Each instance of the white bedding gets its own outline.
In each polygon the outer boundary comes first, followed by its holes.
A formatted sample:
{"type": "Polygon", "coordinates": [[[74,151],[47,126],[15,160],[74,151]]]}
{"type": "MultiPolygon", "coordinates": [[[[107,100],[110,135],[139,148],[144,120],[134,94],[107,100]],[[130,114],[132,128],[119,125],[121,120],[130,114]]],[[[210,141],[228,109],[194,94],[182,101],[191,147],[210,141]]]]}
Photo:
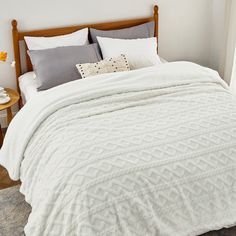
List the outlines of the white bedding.
{"type": "Polygon", "coordinates": [[[214,71],[186,62],[164,64],[156,67],[115,74],[109,74],[71,82],[52,89],[30,100],[16,116],[13,120],[6,135],[0,155],[0,163],[8,169],[12,179],[20,178],[22,182],[21,191],[33,208],[25,231],[27,236],[56,235],[77,235],[84,236],[103,235],[178,236],[197,235],[205,232],[235,225],[236,218],[236,102],[225,84],[214,71]]]}
{"type": "Polygon", "coordinates": [[[22,99],[23,97],[23,102],[24,104],[32,98],[40,93],[41,92],[37,91],[37,84],[36,77],[34,72],[28,72],[19,77],[19,85],[21,93],[22,99]]]}

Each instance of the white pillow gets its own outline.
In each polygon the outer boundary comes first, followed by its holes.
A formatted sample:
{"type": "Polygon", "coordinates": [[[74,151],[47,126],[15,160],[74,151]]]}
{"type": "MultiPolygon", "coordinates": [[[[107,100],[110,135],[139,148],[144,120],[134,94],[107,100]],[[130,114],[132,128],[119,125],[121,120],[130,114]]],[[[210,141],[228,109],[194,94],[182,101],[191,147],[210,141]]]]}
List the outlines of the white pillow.
{"type": "Polygon", "coordinates": [[[117,57],[121,54],[125,54],[128,60],[131,69],[137,69],[156,65],[161,64],[160,58],[157,54],[157,41],[155,37],[151,38],[137,39],[118,39],[101,37],[97,37],[103,56],[103,58],[117,57]]]}
{"type": "Polygon", "coordinates": [[[84,29],[76,31],[76,32],[70,34],[52,37],[27,37],[29,36],[24,37],[25,40],[29,50],[41,50],[54,48],[58,47],[69,46],[78,46],[87,45],[88,43],[88,28],[84,28],[84,29]]]}

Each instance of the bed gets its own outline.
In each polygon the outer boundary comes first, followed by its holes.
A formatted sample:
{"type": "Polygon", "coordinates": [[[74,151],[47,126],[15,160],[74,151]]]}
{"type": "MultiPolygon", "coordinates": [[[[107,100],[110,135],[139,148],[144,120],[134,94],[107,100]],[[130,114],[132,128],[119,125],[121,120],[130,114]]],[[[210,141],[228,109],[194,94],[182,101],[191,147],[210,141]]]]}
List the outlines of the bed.
{"type": "MultiPolygon", "coordinates": [[[[116,235],[178,236],[197,235],[224,228],[236,226],[236,100],[229,91],[227,86],[216,71],[188,62],[171,62],[138,69],[114,73],[100,74],[83,79],[71,81],[44,91],[29,99],[10,124],[0,154],[0,162],[8,171],[11,178],[22,182],[20,191],[32,208],[25,230],[25,235],[116,235]]],[[[17,79],[21,74],[19,42],[26,36],[50,36],[73,32],[89,25],[18,33],[16,21],[13,21],[13,31],[17,79]]],[[[106,30],[114,30],[146,23],[154,20],[155,35],[158,40],[158,9],[156,5],[153,17],[142,19],[91,25],[89,27],[106,30]]],[[[28,72],[33,69],[28,57],[28,72]]]]}
{"type": "MultiPolygon", "coordinates": [[[[19,106],[22,107],[23,103],[27,101],[26,97],[29,98],[36,95],[36,84],[34,80],[33,82],[34,75],[32,74],[33,68],[30,58],[28,52],[27,54],[28,49],[27,45],[24,39],[26,36],[37,37],[50,37],[63,35],[72,33],[78,30],[85,28],[92,28],[100,30],[117,30],[125,28],[137,26],[143,24],[150,22],[154,22],[154,36],[158,39],[158,6],[154,6],[154,12],[152,17],[135,19],[113,22],[98,23],[92,24],[88,24],[73,26],[41,30],[29,31],[19,31],[17,27],[17,21],[15,20],[12,21],[12,30],[13,42],[14,54],[16,65],[15,64],[16,81],[17,89],[19,94],[23,95],[19,102],[19,106]]],[[[166,62],[163,58],[162,61],[166,62]]]]}

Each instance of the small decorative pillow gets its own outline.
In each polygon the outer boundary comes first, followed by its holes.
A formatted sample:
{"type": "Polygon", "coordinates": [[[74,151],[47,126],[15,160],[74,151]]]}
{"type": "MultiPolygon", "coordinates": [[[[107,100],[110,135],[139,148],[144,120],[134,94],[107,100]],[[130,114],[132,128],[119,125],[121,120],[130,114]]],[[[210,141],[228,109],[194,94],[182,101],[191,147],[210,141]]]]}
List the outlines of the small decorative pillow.
{"type": "Polygon", "coordinates": [[[126,56],[122,54],[121,56],[114,58],[108,58],[99,62],[95,63],[93,63],[77,64],[76,66],[78,70],[82,77],[83,78],[84,78],[101,74],[117,72],[128,71],[130,70],[130,67],[128,62],[126,56]]]}

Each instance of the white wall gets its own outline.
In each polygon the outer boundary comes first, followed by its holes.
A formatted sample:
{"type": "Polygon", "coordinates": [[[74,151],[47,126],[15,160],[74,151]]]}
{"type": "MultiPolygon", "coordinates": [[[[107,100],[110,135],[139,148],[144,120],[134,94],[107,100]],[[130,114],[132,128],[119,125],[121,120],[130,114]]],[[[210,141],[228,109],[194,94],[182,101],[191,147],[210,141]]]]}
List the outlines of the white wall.
{"type": "MultiPolygon", "coordinates": [[[[229,14],[230,15],[229,20],[228,34],[226,52],[226,57],[225,64],[224,77],[228,83],[229,82],[230,82],[232,74],[232,69],[234,61],[236,44],[236,2],[235,0],[231,0],[231,2],[229,14]]],[[[235,84],[234,85],[235,87],[235,84]]],[[[234,89],[235,91],[235,88],[234,89]]]]}
{"type": "Polygon", "coordinates": [[[225,4],[230,0],[211,0],[211,6],[212,6],[210,14],[211,14],[211,18],[210,27],[211,36],[209,39],[210,46],[209,61],[209,66],[213,69],[218,70],[221,76],[223,77],[224,75],[224,67],[226,54],[225,53],[225,49],[227,41],[227,32],[228,18],[226,17],[226,13],[228,9],[229,5],[225,4]]]}
{"type": "MultiPolygon", "coordinates": [[[[9,56],[13,57],[11,33],[11,27],[10,23],[13,18],[18,19],[20,30],[28,30],[58,26],[95,22],[107,21],[148,16],[152,13],[152,6],[157,2],[160,8],[160,43],[159,47],[161,56],[169,60],[187,60],[196,62],[208,66],[209,64],[209,54],[210,50],[209,46],[210,30],[210,18],[211,0],[131,0],[101,0],[97,1],[91,0],[42,0],[38,1],[30,0],[0,0],[0,7],[1,11],[0,18],[0,50],[4,50],[9,52],[9,56]]],[[[15,83],[14,70],[5,64],[0,64],[0,86],[15,88],[15,83]]]]}
{"type": "Polygon", "coordinates": [[[232,73],[232,67],[234,59],[234,55],[236,40],[236,32],[235,28],[236,20],[236,0],[212,0],[212,6],[211,29],[211,33],[212,37],[211,38],[209,59],[210,63],[209,66],[219,71],[220,74],[225,80],[229,85],[232,73]]]}

